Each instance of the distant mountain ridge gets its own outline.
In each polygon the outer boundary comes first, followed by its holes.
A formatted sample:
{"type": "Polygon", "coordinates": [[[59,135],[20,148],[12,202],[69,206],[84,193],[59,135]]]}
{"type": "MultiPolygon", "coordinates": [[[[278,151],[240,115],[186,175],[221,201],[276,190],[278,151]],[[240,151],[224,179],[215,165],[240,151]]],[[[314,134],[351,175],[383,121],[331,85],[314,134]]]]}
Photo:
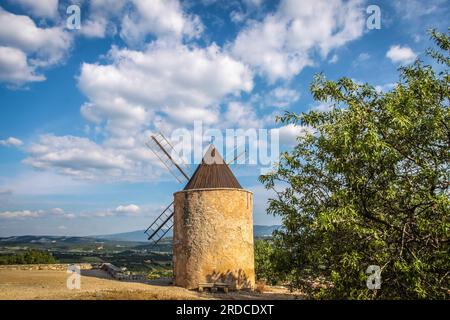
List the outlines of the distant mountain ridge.
{"type": "MultiPolygon", "coordinates": [[[[147,237],[143,230],[137,230],[135,231],[105,235],[101,235],[89,236],[92,238],[109,240],[122,241],[132,241],[145,242],[147,241],[147,237]]],[[[265,225],[254,225],[254,237],[264,237],[271,236],[273,231],[277,230],[282,226],[278,225],[273,225],[269,226],[265,225]]],[[[172,232],[170,230],[166,236],[172,236],[172,232]]]]}
{"type": "MultiPolygon", "coordinates": [[[[40,235],[26,235],[20,236],[0,237],[0,245],[5,244],[20,243],[43,244],[41,245],[56,243],[54,242],[72,244],[87,244],[101,242],[102,240],[118,242],[148,242],[147,237],[143,230],[137,230],[135,231],[103,235],[81,236],[62,236],[40,235]]],[[[254,225],[254,237],[267,237],[272,235],[272,232],[280,228],[280,225],[273,225],[269,226],[263,225],[254,225]]],[[[169,237],[173,236],[171,230],[167,235],[169,237]]]]}

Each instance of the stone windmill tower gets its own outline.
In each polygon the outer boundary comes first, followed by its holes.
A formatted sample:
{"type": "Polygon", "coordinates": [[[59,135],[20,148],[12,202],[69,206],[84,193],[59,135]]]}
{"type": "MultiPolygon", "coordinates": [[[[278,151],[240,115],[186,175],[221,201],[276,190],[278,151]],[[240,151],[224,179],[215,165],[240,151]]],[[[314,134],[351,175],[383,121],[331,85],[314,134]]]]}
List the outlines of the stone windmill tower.
{"type": "Polygon", "coordinates": [[[148,145],[179,181],[188,181],[183,190],[174,194],[174,201],[155,221],[146,231],[151,241],[156,244],[173,226],[173,259],[174,281],[176,285],[191,289],[197,289],[203,284],[226,283],[231,289],[252,289],[255,282],[254,263],[253,228],[253,194],[249,191],[243,189],[227,164],[213,145],[208,148],[201,162],[191,177],[186,172],[182,160],[174,161],[172,145],[160,134],[152,137],[152,145],[148,145]]]}

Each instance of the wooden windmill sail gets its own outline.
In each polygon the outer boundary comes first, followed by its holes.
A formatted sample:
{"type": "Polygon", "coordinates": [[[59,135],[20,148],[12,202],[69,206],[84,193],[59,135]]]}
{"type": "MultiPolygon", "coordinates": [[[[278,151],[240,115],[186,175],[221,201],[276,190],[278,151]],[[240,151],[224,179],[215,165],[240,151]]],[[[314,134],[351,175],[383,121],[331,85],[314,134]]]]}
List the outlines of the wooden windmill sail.
{"type": "MultiPolygon", "coordinates": [[[[171,143],[160,133],[156,135],[152,135],[150,141],[146,143],[147,147],[151,149],[158,158],[175,178],[180,183],[185,183],[190,180],[189,169],[181,157],[176,157],[176,153],[171,143]]],[[[170,230],[173,226],[173,211],[174,213],[173,202],[164,209],[164,210],[145,231],[148,237],[148,240],[152,241],[155,246],[170,230]]]]}
{"type": "MultiPolygon", "coordinates": [[[[213,145],[210,145],[202,161],[192,176],[191,175],[188,166],[181,157],[177,156],[174,148],[170,142],[160,133],[156,135],[152,135],[150,140],[146,145],[150,148],[169,171],[177,180],[178,182],[186,184],[185,189],[216,187],[242,188],[232,173],[227,164],[213,145]]],[[[173,202],[165,208],[165,209],[145,231],[150,241],[155,245],[168,233],[173,226],[174,204],[173,202]]],[[[230,163],[247,153],[243,151],[231,160],[230,163]]]]}

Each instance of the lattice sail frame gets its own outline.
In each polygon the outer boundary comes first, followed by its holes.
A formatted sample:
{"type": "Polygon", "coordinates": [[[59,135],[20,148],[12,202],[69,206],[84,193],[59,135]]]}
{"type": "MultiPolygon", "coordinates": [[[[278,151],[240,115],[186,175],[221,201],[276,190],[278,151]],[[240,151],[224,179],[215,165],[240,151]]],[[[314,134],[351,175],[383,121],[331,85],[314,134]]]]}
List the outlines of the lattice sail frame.
{"type": "MultiPolygon", "coordinates": [[[[166,139],[162,133],[155,134],[157,135],[152,135],[150,140],[145,144],[158,158],[175,178],[180,183],[185,183],[189,181],[191,174],[188,166],[185,162],[178,154],[171,143],[166,139]]],[[[173,226],[174,203],[172,202],[154,221],[145,231],[150,242],[151,240],[154,246],[168,233],[173,226]]],[[[233,162],[247,153],[245,149],[244,151],[236,155],[228,164],[233,162]]],[[[233,154],[238,150],[234,149],[233,154]]]]}

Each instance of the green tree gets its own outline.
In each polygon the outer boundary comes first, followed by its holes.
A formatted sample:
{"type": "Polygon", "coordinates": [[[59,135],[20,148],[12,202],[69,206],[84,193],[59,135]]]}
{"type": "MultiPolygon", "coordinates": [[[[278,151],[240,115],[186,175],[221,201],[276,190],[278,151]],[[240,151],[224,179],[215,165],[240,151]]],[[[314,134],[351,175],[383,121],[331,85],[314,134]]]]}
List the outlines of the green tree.
{"type": "Polygon", "coordinates": [[[434,66],[426,65],[418,60],[413,64],[399,69],[400,79],[391,92],[381,93],[368,84],[358,84],[346,77],[333,82],[320,75],[316,76],[310,88],[314,99],[331,107],[327,112],[312,111],[299,114],[288,112],[277,120],[285,124],[306,125],[315,132],[299,137],[293,151],[282,153],[278,167],[272,172],[259,178],[266,188],[275,190],[277,196],[269,200],[268,213],[282,217],[283,229],[275,233],[274,242],[283,262],[278,271],[293,287],[311,291],[315,297],[338,298],[427,298],[448,299],[450,295],[449,275],[450,271],[449,235],[450,231],[450,202],[449,198],[450,172],[449,52],[450,48],[449,36],[432,30],[430,34],[438,48],[428,50],[434,66]],[[369,290],[366,285],[368,265],[381,266],[381,290],[369,290]],[[310,284],[311,277],[325,279],[331,283],[325,288],[313,288],[310,284]]]}
{"type": "Polygon", "coordinates": [[[10,255],[7,255],[0,257],[0,264],[50,264],[57,263],[57,261],[52,255],[52,254],[47,252],[33,249],[34,250],[28,250],[24,252],[21,252],[10,255]]]}
{"type": "Polygon", "coordinates": [[[273,263],[274,255],[274,248],[270,240],[264,240],[260,239],[255,241],[255,268],[256,278],[259,280],[264,280],[268,283],[274,285],[277,283],[278,279],[273,263]]]}

